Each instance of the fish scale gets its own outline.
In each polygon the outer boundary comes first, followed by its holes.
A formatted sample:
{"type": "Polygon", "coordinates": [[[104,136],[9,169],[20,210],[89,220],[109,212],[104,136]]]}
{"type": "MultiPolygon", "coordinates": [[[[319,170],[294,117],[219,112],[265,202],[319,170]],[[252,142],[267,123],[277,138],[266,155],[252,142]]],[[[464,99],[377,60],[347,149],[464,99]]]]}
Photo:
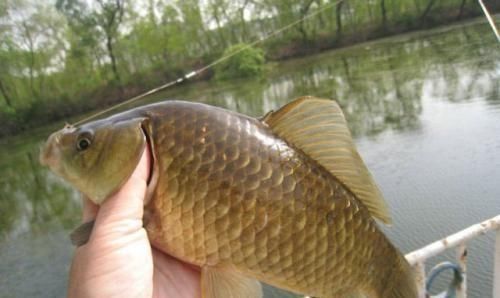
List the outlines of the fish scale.
{"type": "Polygon", "coordinates": [[[153,127],[153,141],[161,172],[158,180],[168,182],[159,184],[151,202],[146,208],[150,210],[151,217],[146,228],[150,239],[161,249],[187,262],[200,266],[230,267],[275,285],[318,296],[340,296],[348,294],[352,285],[344,277],[348,271],[366,283],[365,271],[375,253],[370,247],[382,234],[376,233],[375,224],[368,212],[336,179],[315,162],[276,136],[262,123],[247,117],[208,106],[180,105],[174,109],[165,110],[161,118],[169,119],[168,124],[158,120],[153,127]],[[197,191],[200,187],[208,191],[197,191]]]}
{"type": "MultiPolygon", "coordinates": [[[[381,193],[356,150],[340,107],[332,100],[304,97],[293,101],[259,120],[208,105],[178,101],[170,101],[137,108],[114,116],[77,127],[68,126],[50,136],[41,154],[41,161],[80,190],[96,204],[101,204],[129,178],[149,142],[153,163],[145,201],[144,224],[151,242],[157,248],[179,259],[201,267],[201,289],[204,298],[241,297],[261,297],[261,288],[256,279],[290,291],[318,297],[360,297],[407,298],[416,296],[416,287],[409,264],[379,229],[374,218],[390,224],[390,217],[381,193]]],[[[74,233],[75,244],[82,245],[88,241],[93,224],[86,223],[74,233]]]]}

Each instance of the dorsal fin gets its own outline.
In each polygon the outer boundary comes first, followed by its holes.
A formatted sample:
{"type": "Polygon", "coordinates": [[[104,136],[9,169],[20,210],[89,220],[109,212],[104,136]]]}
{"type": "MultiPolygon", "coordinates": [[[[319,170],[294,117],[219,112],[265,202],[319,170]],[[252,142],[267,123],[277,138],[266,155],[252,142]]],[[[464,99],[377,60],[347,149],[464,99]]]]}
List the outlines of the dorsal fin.
{"type": "Polygon", "coordinates": [[[338,104],[332,100],[322,99],[311,97],[301,97],[284,106],[277,111],[266,114],[262,119],[277,135],[301,150],[320,164],[350,189],[368,209],[372,215],[387,224],[391,223],[389,212],[381,193],[356,149],[342,111],[338,104]]]}

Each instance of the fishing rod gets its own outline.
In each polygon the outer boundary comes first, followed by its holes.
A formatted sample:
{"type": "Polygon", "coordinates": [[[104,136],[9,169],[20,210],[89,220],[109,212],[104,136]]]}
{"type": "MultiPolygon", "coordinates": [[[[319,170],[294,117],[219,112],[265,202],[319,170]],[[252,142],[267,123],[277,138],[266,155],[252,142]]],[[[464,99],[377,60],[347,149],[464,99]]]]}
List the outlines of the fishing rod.
{"type": "Polygon", "coordinates": [[[491,15],[482,0],[478,0],[479,3],[490,25],[498,41],[500,42],[500,35],[495,23],[491,15]]]}
{"type": "Polygon", "coordinates": [[[250,48],[262,43],[271,38],[287,30],[308,19],[313,17],[326,10],[343,2],[345,0],[338,0],[338,1],[327,4],[297,20],[294,21],[274,31],[269,34],[257,39],[243,47],[232,53],[215,60],[207,65],[198,69],[196,69],[176,79],[143,93],[122,102],[114,105],[104,110],[98,112],[80,120],[72,125],[75,126],[92,119],[120,107],[131,103],[143,98],[181,83],[205,71],[250,48]]]}

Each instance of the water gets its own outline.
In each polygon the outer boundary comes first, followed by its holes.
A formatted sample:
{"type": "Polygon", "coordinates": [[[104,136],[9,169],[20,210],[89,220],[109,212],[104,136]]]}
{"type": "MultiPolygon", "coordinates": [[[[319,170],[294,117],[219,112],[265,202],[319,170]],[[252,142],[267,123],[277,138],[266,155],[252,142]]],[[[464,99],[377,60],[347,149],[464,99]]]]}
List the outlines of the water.
{"type": "MultiPolygon", "coordinates": [[[[225,83],[206,82],[183,86],[152,97],[149,102],[165,98],[187,99],[210,103],[255,116],[277,108],[296,97],[308,94],[337,99],[343,108],[361,153],[384,193],[392,212],[394,225],[385,231],[402,251],[408,252],[484,219],[500,214],[500,54],[499,47],[487,24],[475,22],[432,31],[391,38],[297,60],[270,64],[266,78],[234,81],[225,83]]],[[[0,140],[0,297],[64,297],[72,251],[67,235],[80,221],[80,197],[67,185],[38,164],[38,149],[43,139],[61,125],[53,125],[13,138],[0,140]]],[[[469,244],[468,273],[469,297],[491,297],[492,277],[493,235],[486,235],[469,244]]],[[[429,265],[444,260],[447,256],[431,259],[429,265]]]]}

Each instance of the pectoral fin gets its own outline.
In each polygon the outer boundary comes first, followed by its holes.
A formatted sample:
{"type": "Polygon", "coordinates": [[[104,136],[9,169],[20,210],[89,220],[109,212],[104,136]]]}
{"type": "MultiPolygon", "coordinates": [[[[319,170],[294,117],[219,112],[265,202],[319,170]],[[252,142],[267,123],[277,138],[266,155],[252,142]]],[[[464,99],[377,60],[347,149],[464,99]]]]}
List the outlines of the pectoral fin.
{"type": "Polygon", "coordinates": [[[259,298],[263,297],[261,283],[254,279],[246,277],[238,273],[210,267],[203,267],[202,270],[201,278],[202,298],[259,298]]]}
{"type": "Polygon", "coordinates": [[[70,235],[70,239],[73,245],[78,247],[83,245],[87,243],[89,239],[94,226],[95,220],[93,220],[82,224],[73,230],[73,231],[70,235]]]}

